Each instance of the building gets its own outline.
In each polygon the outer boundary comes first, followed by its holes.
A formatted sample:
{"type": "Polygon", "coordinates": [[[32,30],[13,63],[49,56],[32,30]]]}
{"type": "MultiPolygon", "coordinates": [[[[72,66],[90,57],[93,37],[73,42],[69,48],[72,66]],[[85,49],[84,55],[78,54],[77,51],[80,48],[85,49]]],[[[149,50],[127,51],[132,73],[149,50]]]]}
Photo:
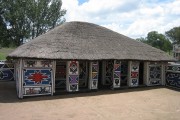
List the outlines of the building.
{"type": "Polygon", "coordinates": [[[180,45],[176,44],[174,44],[173,47],[173,55],[176,60],[180,61],[180,45]]]}
{"type": "Polygon", "coordinates": [[[82,22],[67,22],[32,40],[27,43],[22,45],[7,56],[15,61],[15,74],[17,93],[19,98],[23,98],[24,96],[45,95],[53,95],[56,91],[56,90],[72,92],[80,91],[85,89],[89,90],[106,88],[113,89],[120,88],[124,86],[129,87],[136,87],[142,85],[148,86],[161,85],[165,85],[165,65],[170,61],[174,61],[174,58],[162,51],[145,44],[132,39],[103,27],[94,24],[82,22]]]}

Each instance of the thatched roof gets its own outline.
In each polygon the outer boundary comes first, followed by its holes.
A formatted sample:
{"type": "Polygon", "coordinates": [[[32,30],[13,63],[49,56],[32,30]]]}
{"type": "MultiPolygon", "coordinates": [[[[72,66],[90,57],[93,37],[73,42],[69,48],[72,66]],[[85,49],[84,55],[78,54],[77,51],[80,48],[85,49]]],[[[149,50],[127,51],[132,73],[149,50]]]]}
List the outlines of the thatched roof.
{"type": "Polygon", "coordinates": [[[58,59],[63,59],[70,60],[68,59],[89,60],[105,60],[109,59],[130,60],[136,60],[159,61],[175,61],[172,57],[168,55],[164,52],[160,50],[125,36],[108,29],[91,23],[81,22],[67,22],[63,24],[36,38],[27,43],[22,45],[9,54],[8,57],[13,58],[23,58],[58,59]]]}

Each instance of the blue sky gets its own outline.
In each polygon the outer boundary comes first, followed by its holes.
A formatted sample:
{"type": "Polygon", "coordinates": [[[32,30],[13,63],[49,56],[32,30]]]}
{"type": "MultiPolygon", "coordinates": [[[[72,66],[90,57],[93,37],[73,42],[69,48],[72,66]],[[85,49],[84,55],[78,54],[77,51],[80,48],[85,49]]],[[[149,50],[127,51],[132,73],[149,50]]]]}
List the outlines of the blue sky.
{"type": "Polygon", "coordinates": [[[82,3],[89,1],[87,0],[78,0],[79,2],[79,4],[84,4],[82,3]]]}
{"type": "Polygon", "coordinates": [[[108,28],[112,30],[130,37],[133,38],[145,37],[149,31],[158,31],[159,33],[163,33],[176,26],[180,26],[180,0],[62,0],[63,3],[62,8],[67,10],[67,14],[65,16],[67,22],[72,21],[82,21],[94,23],[108,28]]]}

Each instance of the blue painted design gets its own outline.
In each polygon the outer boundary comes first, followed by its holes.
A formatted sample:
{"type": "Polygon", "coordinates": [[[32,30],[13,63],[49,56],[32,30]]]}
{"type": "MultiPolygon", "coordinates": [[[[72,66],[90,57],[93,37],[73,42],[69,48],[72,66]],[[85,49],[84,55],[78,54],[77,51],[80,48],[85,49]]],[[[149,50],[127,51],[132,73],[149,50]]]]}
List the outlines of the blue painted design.
{"type": "Polygon", "coordinates": [[[4,64],[0,64],[0,68],[3,68],[4,64]]]}
{"type": "Polygon", "coordinates": [[[138,79],[132,79],[132,83],[133,85],[137,85],[138,83],[138,79]]]}
{"type": "Polygon", "coordinates": [[[153,79],[161,79],[161,67],[159,66],[151,66],[150,69],[150,78],[153,79]]]}
{"type": "Polygon", "coordinates": [[[78,83],[78,75],[69,75],[69,83],[74,84],[78,83]]]}
{"type": "Polygon", "coordinates": [[[14,69],[0,69],[0,80],[14,80],[14,69]]]}
{"type": "Polygon", "coordinates": [[[167,72],[166,75],[166,85],[174,87],[180,88],[180,73],[167,72]]]}
{"type": "Polygon", "coordinates": [[[51,71],[52,73],[51,69],[24,69],[24,86],[29,85],[37,85],[42,84],[47,85],[51,85],[51,71]],[[42,78],[43,79],[39,82],[33,81],[32,77],[30,76],[32,76],[36,73],[39,73],[43,76],[46,76],[42,78]]]}

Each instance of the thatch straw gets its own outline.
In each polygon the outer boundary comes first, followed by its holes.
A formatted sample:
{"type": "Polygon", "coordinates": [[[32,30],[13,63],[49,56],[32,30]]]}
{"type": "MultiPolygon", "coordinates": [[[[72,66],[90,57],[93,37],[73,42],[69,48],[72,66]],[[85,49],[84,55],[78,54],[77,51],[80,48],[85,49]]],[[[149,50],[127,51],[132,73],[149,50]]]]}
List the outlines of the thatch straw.
{"type": "Polygon", "coordinates": [[[57,27],[42,35],[19,47],[7,56],[13,58],[29,58],[52,59],[63,59],[70,60],[68,59],[89,60],[106,60],[110,59],[129,60],[136,60],[159,61],[174,61],[174,59],[161,50],[157,49],[145,44],[120,34],[103,27],[94,24],[83,22],[67,22],[62,25],[57,27]]]}

